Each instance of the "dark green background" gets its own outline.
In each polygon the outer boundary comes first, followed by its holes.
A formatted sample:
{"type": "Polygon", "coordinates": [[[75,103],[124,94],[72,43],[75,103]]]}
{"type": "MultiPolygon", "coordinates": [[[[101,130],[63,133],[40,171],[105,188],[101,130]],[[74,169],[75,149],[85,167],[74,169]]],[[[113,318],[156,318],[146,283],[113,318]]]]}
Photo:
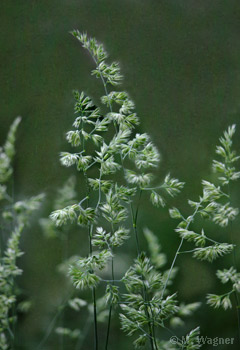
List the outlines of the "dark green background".
{"type": "MultiPolygon", "coordinates": [[[[69,130],[73,120],[73,108],[72,89],[83,90],[97,99],[103,93],[101,84],[88,74],[93,66],[87,54],[81,49],[79,44],[68,32],[75,28],[86,31],[104,44],[112,59],[120,62],[125,79],[124,86],[136,104],[141,123],[139,130],[149,133],[162,154],[162,164],[159,170],[159,181],[168,171],[187,183],[184,192],[174,203],[188,210],[185,204],[187,198],[196,199],[201,190],[200,183],[202,178],[210,178],[211,160],[214,156],[214,147],[223,130],[230,124],[239,122],[240,68],[240,1],[227,0],[171,0],[167,1],[133,0],[95,0],[59,0],[45,1],[7,0],[0,3],[0,117],[1,123],[0,136],[3,141],[10,124],[18,114],[23,118],[18,134],[15,170],[15,198],[23,198],[43,191],[49,196],[41,215],[47,216],[51,208],[51,202],[56,190],[72,172],[59,166],[58,153],[66,148],[64,133],[69,130]]],[[[23,244],[26,253],[22,261],[25,272],[19,283],[27,295],[31,295],[36,304],[30,316],[21,318],[16,349],[34,349],[40,338],[42,329],[46,328],[51,318],[49,314],[61,298],[61,279],[55,274],[55,265],[59,262],[61,254],[59,242],[44,240],[40,228],[36,225],[24,235],[23,244]]],[[[178,259],[181,269],[176,285],[180,298],[189,301],[199,300],[208,292],[216,292],[218,286],[214,276],[215,268],[232,263],[227,260],[218,262],[215,267],[194,261],[189,257],[178,259]]],[[[140,225],[150,227],[158,236],[171,261],[179,242],[173,230],[175,223],[169,220],[167,210],[158,210],[151,207],[145,197],[140,218],[140,225]]],[[[236,316],[234,311],[216,312],[207,307],[199,311],[189,327],[193,327],[200,323],[203,334],[209,336],[237,336],[236,316]]],[[[112,348],[121,349],[125,346],[131,347],[129,340],[124,340],[116,325],[111,341],[112,348]]],[[[234,241],[239,243],[239,220],[234,223],[234,241]]],[[[228,240],[228,230],[218,230],[222,240],[228,240]]],[[[240,205],[238,185],[234,196],[235,206],[240,205]]],[[[45,349],[59,349],[53,339],[45,349]]],[[[92,349],[91,338],[85,342],[86,349],[92,349]]],[[[238,128],[236,139],[236,147],[240,148],[238,128]]],[[[80,232],[80,244],[86,237],[80,232]]],[[[133,257],[135,252],[129,247],[133,257]]],[[[238,348],[236,340],[234,348],[238,348]]]]}

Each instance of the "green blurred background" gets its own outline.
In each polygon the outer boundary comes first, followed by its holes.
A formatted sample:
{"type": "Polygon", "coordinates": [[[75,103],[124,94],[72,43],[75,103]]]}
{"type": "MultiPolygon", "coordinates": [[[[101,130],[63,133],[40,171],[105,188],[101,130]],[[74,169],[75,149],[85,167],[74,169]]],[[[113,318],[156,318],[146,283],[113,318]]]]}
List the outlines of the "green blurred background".
{"type": "MultiPolygon", "coordinates": [[[[220,0],[120,0],[38,0],[1,1],[0,10],[0,87],[0,116],[1,120],[0,137],[3,141],[10,124],[18,114],[23,118],[18,134],[14,190],[16,199],[45,192],[48,197],[40,215],[47,217],[51,209],[51,202],[57,190],[73,171],[61,167],[58,160],[59,152],[67,149],[63,134],[70,129],[74,117],[72,89],[83,90],[97,99],[103,92],[100,82],[89,75],[93,65],[88,56],[68,31],[76,28],[93,36],[104,44],[112,59],[120,62],[125,79],[123,85],[135,102],[141,121],[139,131],[149,133],[162,154],[162,164],[159,170],[159,182],[168,171],[186,183],[184,191],[172,204],[181,206],[187,213],[186,198],[196,199],[201,190],[200,183],[202,178],[211,179],[211,161],[218,138],[228,125],[237,122],[236,148],[240,149],[239,126],[240,106],[239,102],[240,88],[240,2],[231,0],[226,1],[220,0]]],[[[61,277],[56,272],[56,266],[61,260],[61,243],[57,240],[46,240],[36,222],[25,234],[22,242],[25,255],[20,261],[25,275],[18,281],[24,293],[35,302],[30,315],[20,317],[16,349],[35,349],[54,314],[55,309],[64,294],[61,277]]],[[[180,299],[189,302],[200,300],[205,301],[204,296],[207,292],[216,292],[220,288],[215,279],[215,269],[231,263],[231,259],[219,260],[215,266],[198,262],[185,255],[178,261],[180,269],[175,285],[180,299]]],[[[204,306],[187,325],[184,332],[200,324],[203,335],[211,337],[224,336],[236,337],[235,345],[230,348],[238,350],[236,311],[218,312],[204,306]]],[[[139,218],[141,227],[147,226],[156,233],[170,262],[174,255],[178,244],[178,238],[174,232],[175,222],[169,219],[167,209],[154,209],[145,198],[139,218]]],[[[110,342],[115,349],[132,348],[130,339],[123,336],[115,321],[110,342]]],[[[79,229],[71,235],[75,247],[79,245],[79,251],[84,250],[86,235],[79,229]]],[[[55,337],[51,336],[43,349],[60,349],[55,337]]],[[[237,185],[233,190],[235,206],[240,206],[239,190],[237,185]]],[[[84,344],[84,349],[93,349],[91,330],[84,344]]],[[[234,242],[239,245],[238,219],[234,224],[234,242]]],[[[228,241],[228,230],[213,233],[228,241]]],[[[135,251],[131,245],[125,249],[133,258],[135,251]]],[[[77,321],[81,326],[86,321],[83,313],[77,321]]]]}

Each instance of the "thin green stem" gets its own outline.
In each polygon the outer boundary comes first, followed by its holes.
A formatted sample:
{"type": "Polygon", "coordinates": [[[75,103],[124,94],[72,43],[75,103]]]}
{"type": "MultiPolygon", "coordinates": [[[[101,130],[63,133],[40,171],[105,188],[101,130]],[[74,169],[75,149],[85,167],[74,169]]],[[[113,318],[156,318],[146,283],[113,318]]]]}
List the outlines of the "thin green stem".
{"type": "Polygon", "coordinates": [[[135,235],[136,243],[137,251],[137,255],[141,254],[140,253],[140,246],[138,236],[138,234],[135,221],[134,218],[134,214],[133,207],[132,203],[130,203],[131,213],[132,219],[132,223],[135,235]]]}
{"type": "Polygon", "coordinates": [[[112,279],[110,280],[101,279],[102,282],[109,283],[122,283],[123,282],[122,279],[118,280],[114,279],[113,281],[112,279]]]}
{"type": "MultiPolygon", "coordinates": [[[[149,336],[150,343],[152,350],[154,350],[154,343],[156,343],[156,338],[154,341],[154,333],[152,328],[152,324],[151,322],[149,313],[148,308],[148,300],[146,288],[143,276],[141,276],[143,287],[142,289],[144,301],[145,301],[145,312],[148,319],[148,326],[149,332],[150,338],[149,336]]],[[[140,248],[138,235],[137,224],[139,210],[142,192],[142,190],[140,190],[135,215],[134,212],[132,203],[130,204],[131,208],[132,220],[132,224],[134,229],[136,242],[138,257],[140,253],[140,248]]]]}
{"type": "Polygon", "coordinates": [[[54,327],[57,320],[60,316],[64,310],[65,307],[68,303],[68,301],[71,297],[73,293],[72,291],[70,294],[65,300],[58,308],[58,310],[56,314],[54,316],[50,323],[44,336],[39,344],[36,349],[39,350],[41,350],[52,332],[54,327]]]}
{"type": "Polygon", "coordinates": [[[14,334],[11,329],[9,324],[8,322],[7,330],[9,333],[11,340],[12,342],[14,339],[14,334]]]}
{"type": "MultiPolygon", "coordinates": [[[[107,328],[107,335],[106,339],[105,348],[107,350],[108,346],[109,336],[111,320],[112,312],[112,302],[109,309],[108,325],[107,328]]],[[[105,80],[101,72],[100,71],[100,75],[103,85],[106,96],[108,96],[108,91],[107,88],[105,80]]],[[[97,206],[98,207],[100,203],[101,199],[101,193],[100,182],[99,183],[99,198],[97,206]]],[[[114,282],[114,265],[113,256],[112,259],[112,279],[114,282]]],[[[94,56],[90,53],[97,67],[98,63],[94,56]]],[[[110,111],[112,112],[112,107],[110,102],[109,97],[108,98],[110,111]]],[[[117,128],[115,123],[114,124],[115,130],[117,133],[117,128]]],[[[120,154],[121,156],[121,161],[123,164],[122,155],[123,154],[120,154]]],[[[100,179],[101,181],[101,171],[100,173],[100,179]]],[[[112,228],[112,234],[113,232],[113,226],[112,228]]]]}
{"type": "Polygon", "coordinates": [[[96,297],[96,291],[94,286],[92,289],[93,300],[94,314],[94,326],[95,344],[94,346],[95,350],[98,350],[98,335],[97,318],[97,314],[96,297]]]}
{"type": "MultiPolygon", "coordinates": [[[[68,237],[67,233],[63,232],[62,231],[61,240],[61,245],[62,253],[61,251],[62,257],[62,261],[66,261],[66,260],[68,257],[68,237]]],[[[60,321],[61,327],[65,327],[64,326],[65,309],[64,307],[60,316],[60,321]]],[[[60,349],[64,350],[64,336],[62,333],[59,337],[60,349]]]]}
{"type": "Polygon", "coordinates": [[[108,348],[109,337],[110,331],[111,318],[112,312],[112,304],[110,304],[109,311],[108,319],[107,332],[106,340],[105,345],[105,350],[109,349],[108,348]]]}
{"type": "Polygon", "coordinates": [[[163,187],[163,185],[159,185],[161,186],[151,187],[144,187],[140,189],[144,191],[151,190],[155,190],[163,187]]]}
{"type": "MultiPolygon", "coordinates": [[[[238,294],[235,290],[234,293],[236,305],[237,320],[238,324],[238,331],[239,343],[240,341],[240,307],[239,309],[240,303],[238,294]]],[[[234,241],[233,238],[233,223],[231,220],[230,225],[230,237],[231,243],[232,245],[234,241]]],[[[232,254],[233,260],[233,265],[236,270],[237,268],[236,257],[236,253],[234,248],[233,250],[233,256],[232,254]]],[[[228,195],[230,198],[230,185],[228,182],[228,195]]]]}
{"type": "Polygon", "coordinates": [[[236,293],[234,292],[236,291],[232,290],[229,292],[225,293],[221,295],[221,297],[228,296],[230,296],[232,293],[236,293]]]}
{"type": "Polygon", "coordinates": [[[182,340],[176,336],[176,334],[170,329],[163,324],[161,324],[161,327],[167,330],[171,335],[175,337],[175,339],[180,343],[178,344],[182,344],[182,340]]]}
{"type": "MultiPolygon", "coordinates": [[[[156,350],[158,350],[158,347],[156,339],[155,330],[154,321],[152,326],[153,332],[153,339],[155,347],[156,350]]],[[[154,317],[153,313],[152,316],[153,317],[154,317]]]]}
{"type": "MultiPolygon", "coordinates": [[[[196,251],[196,247],[195,249],[184,251],[179,251],[178,254],[191,253],[196,251]]],[[[212,243],[217,244],[221,244],[221,243],[205,236],[205,239],[212,243]]],[[[200,234],[197,235],[201,236],[200,234]]]]}
{"type": "Polygon", "coordinates": [[[152,336],[145,331],[141,326],[137,325],[138,329],[142,331],[144,335],[145,334],[149,339],[149,340],[153,340],[152,336]]]}
{"type": "MultiPolygon", "coordinates": [[[[148,319],[148,326],[150,337],[151,335],[150,342],[152,350],[154,350],[154,337],[153,326],[150,319],[150,315],[148,310],[148,306],[149,305],[145,304],[145,312],[148,319]]],[[[148,303],[148,299],[147,294],[146,287],[144,283],[143,277],[142,275],[143,289],[143,296],[146,303],[148,303]]],[[[156,343],[156,338],[155,341],[156,343]]]]}
{"type": "MultiPolygon", "coordinates": [[[[94,349],[97,350],[98,350],[98,336],[97,319],[97,315],[96,296],[96,292],[95,287],[92,287],[93,308],[94,310],[94,349]]],[[[91,224],[92,225],[88,225],[88,229],[89,245],[89,255],[91,256],[93,251],[92,244],[92,237],[93,225],[91,224]]],[[[86,171],[84,171],[84,175],[86,184],[87,192],[86,196],[87,200],[87,207],[89,204],[89,196],[90,190],[87,176],[86,171]]]]}
{"type": "MultiPolygon", "coordinates": [[[[107,333],[105,345],[105,350],[109,349],[108,348],[109,339],[110,329],[111,322],[112,310],[112,301],[111,299],[109,310],[108,322],[107,329],[107,333]]],[[[113,285],[115,284],[114,279],[115,281],[114,266],[114,260],[112,256],[111,267],[111,269],[113,285]]],[[[112,236],[114,233],[114,226],[112,223],[111,228],[112,236]]]]}
{"type": "MultiPolygon", "coordinates": [[[[97,350],[98,350],[98,335],[97,318],[97,313],[96,296],[96,288],[94,287],[92,287],[93,306],[94,312],[94,349],[97,350]]],[[[93,225],[89,225],[89,254],[91,257],[93,249],[92,248],[92,233],[93,225]]]]}
{"type": "Polygon", "coordinates": [[[134,215],[134,212],[132,202],[130,204],[132,220],[132,225],[134,230],[136,242],[137,249],[137,253],[139,256],[140,252],[140,245],[138,236],[137,223],[138,216],[140,203],[142,192],[142,190],[140,190],[139,195],[139,197],[136,209],[136,213],[134,215]]]}
{"type": "Polygon", "coordinates": [[[77,342],[75,348],[75,350],[80,350],[82,347],[84,341],[88,333],[90,326],[92,322],[92,318],[91,315],[89,315],[82,332],[80,334],[77,342]]]}
{"type": "Polygon", "coordinates": [[[135,219],[135,226],[137,226],[137,222],[139,210],[142,193],[142,190],[140,190],[139,195],[139,197],[136,210],[135,219]]]}
{"type": "MultiPolygon", "coordinates": [[[[176,261],[177,257],[178,256],[180,251],[183,244],[184,238],[182,238],[178,247],[175,255],[173,260],[168,274],[167,279],[164,285],[163,290],[161,294],[161,299],[163,299],[165,291],[169,281],[172,271],[176,261]]],[[[192,223],[195,216],[198,212],[199,208],[200,208],[201,204],[202,201],[200,201],[197,206],[192,216],[191,217],[190,221],[187,223],[186,230],[188,229],[191,223],[192,223]]],[[[160,311],[159,312],[160,314],[160,311]]]]}

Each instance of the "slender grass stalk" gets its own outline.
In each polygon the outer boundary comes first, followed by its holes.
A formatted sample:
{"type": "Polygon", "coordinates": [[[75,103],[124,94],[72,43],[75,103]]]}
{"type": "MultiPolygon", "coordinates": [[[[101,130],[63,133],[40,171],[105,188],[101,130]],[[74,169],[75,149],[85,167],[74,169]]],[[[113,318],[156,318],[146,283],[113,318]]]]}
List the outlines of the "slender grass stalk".
{"type": "MultiPolygon", "coordinates": [[[[150,320],[150,315],[148,311],[148,305],[149,305],[146,287],[144,281],[143,276],[141,276],[143,285],[143,290],[142,288],[145,305],[145,312],[149,320],[148,324],[149,336],[150,334],[149,340],[151,345],[151,349],[154,350],[158,350],[155,334],[154,327],[150,320]]],[[[134,214],[132,203],[129,205],[131,205],[132,219],[132,225],[134,229],[135,233],[136,243],[138,255],[140,254],[140,248],[138,234],[137,223],[139,210],[141,199],[142,194],[142,190],[140,190],[139,195],[138,201],[137,203],[135,215],[134,214]]]]}
{"type": "MultiPolygon", "coordinates": [[[[180,253],[180,251],[182,247],[184,240],[183,238],[182,238],[176,252],[171,265],[167,278],[162,291],[161,295],[161,299],[163,299],[165,291],[167,287],[170,277],[171,277],[172,271],[175,265],[177,257],[180,253]]],[[[186,230],[188,229],[190,225],[193,221],[195,216],[196,216],[201,205],[202,201],[200,201],[197,206],[191,217],[190,221],[187,223],[186,230]]]]}
{"type": "MultiPolygon", "coordinates": [[[[108,321],[107,328],[107,333],[106,337],[105,350],[109,349],[108,348],[109,336],[110,332],[110,328],[112,313],[112,304],[111,302],[109,309],[108,321]]],[[[100,76],[106,96],[109,96],[107,87],[106,82],[101,72],[100,71],[100,76]]],[[[100,183],[102,175],[100,171],[99,184],[99,197],[96,210],[99,206],[101,201],[101,187],[100,183]]],[[[113,256],[112,259],[112,279],[114,282],[114,267],[113,256]]],[[[89,51],[94,62],[97,68],[98,63],[95,58],[91,53],[91,51],[89,51]]],[[[112,113],[112,107],[110,101],[109,102],[109,108],[112,113]]],[[[95,327],[96,328],[97,326],[97,320],[94,321],[95,327]]],[[[117,128],[115,123],[114,124],[115,130],[117,133],[117,128]]],[[[122,160],[122,154],[121,156],[121,162],[122,160]]]]}
{"type": "Polygon", "coordinates": [[[75,350],[79,350],[82,349],[83,343],[90,329],[90,327],[92,323],[92,317],[89,315],[87,319],[87,323],[86,321],[82,334],[81,333],[76,344],[75,349],[75,350]]]}
{"type": "Polygon", "coordinates": [[[62,314],[65,308],[68,304],[69,299],[72,297],[73,293],[73,291],[72,290],[69,294],[61,304],[62,305],[58,306],[58,309],[54,316],[50,322],[45,332],[43,337],[39,343],[36,348],[36,350],[42,350],[48,339],[54,329],[56,323],[59,318],[62,314]]]}
{"type": "MultiPolygon", "coordinates": [[[[238,325],[238,339],[240,344],[240,302],[238,293],[237,293],[235,289],[234,294],[236,306],[237,321],[238,325]]],[[[230,236],[231,244],[234,244],[233,235],[233,223],[231,220],[230,225],[230,236]]],[[[233,261],[233,265],[235,269],[237,269],[236,254],[236,252],[234,248],[232,255],[233,261]]],[[[230,197],[230,185],[228,182],[228,197],[230,197]]]]}
{"type": "MultiPolygon", "coordinates": [[[[98,333],[97,318],[97,314],[96,295],[96,291],[95,287],[92,287],[93,308],[94,320],[94,349],[97,350],[98,350],[98,333]]],[[[91,224],[92,225],[88,225],[88,229],[89,245],[89,256],[92,256],[93,251],[92,242],[92,235],[93,225],[91,224]]],[[[87,194],[86,192],[87,202],[87,208],[89,205],[89,199],[90,189],[88,183],[87,175],[85,171],[84,174],[86,184],[87,194]]]]}
{"type": "Polygon", "coordinates": [[[107,328],[107,332],[105,346],[105,350],[109,349],[108,348],[109,338],[110,331],[111,321],[112,308],[112,304],[110,304],[109,309],[108,319],[107,328]]]}
{"type": "Polygon", "coordinates": [[[134,215],[134,212],[132,202],[130,203],[132,218],[132,224],[135,234],[136,244],[137,250],[137,254],[139,255],[141,250],[140,249],[140,244],[138,235],[137,224],[139,209],[141,200],[142,192],[142,188],[139,192],[139,196],[136,208],[136,211],[134,215]]]}
{"type": "MultiPolygon", "coordinates": [[[[113,306],[112,303],[112,299],[110,302],[109,311],[107,327],[107,332],[105,346],[105,350],[109,349],[108,348],[109,341],[110,329],[111,324],[112,310],[113,306]]],[[[114,266],[114,260],[112,255],[111,264],[111,270],[113,285],[115,285],[115,281],[114,266]]],[[[114,232],[114,227],[112,223],[111,225],[111,232],[112,236],[114,232]]]]}
{"type": "Polygon", "coordinates": [[[98,333],[97,318],[97,314],[96,297],[96,290],[94,286],[92,289],[93,300],[94,314],[94,337],[95,341],[94,346],[95,350],[98,350],[98,333]]]}

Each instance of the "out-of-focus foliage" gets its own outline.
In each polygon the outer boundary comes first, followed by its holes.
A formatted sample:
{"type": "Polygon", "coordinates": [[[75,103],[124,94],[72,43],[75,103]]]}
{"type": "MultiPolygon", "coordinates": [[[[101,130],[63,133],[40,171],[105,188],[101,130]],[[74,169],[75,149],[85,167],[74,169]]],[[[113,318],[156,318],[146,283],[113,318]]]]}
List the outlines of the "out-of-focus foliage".
{"type": "MultiPolygon", "coordinates": [[[[20,247],[20,240],[23,229],[28,223],[33,212],[40,208],[44,195],[39,195],[23,201],[15,201],[9,193],[11,188],[8,184],[13,172],[13,167],[12,163],[15,152],[15,143],[16,131],[21,120],[18,116],[11,126],[4,146],[0,148],[0,164],[1,212],[1,216],[0,220],[1,224],[0,281],[0,348],[6,350],[14,347],[14,336],[15,324],[17,320],[17,302],[19,291],[15,283],[16,277],[22,274],[22,270],[18,267],[17,260],[23,253],[20,247]]],[[[31,304],[27,301],[20,303],[19,308],[22,312],[26,312],[31,304]]]]}

